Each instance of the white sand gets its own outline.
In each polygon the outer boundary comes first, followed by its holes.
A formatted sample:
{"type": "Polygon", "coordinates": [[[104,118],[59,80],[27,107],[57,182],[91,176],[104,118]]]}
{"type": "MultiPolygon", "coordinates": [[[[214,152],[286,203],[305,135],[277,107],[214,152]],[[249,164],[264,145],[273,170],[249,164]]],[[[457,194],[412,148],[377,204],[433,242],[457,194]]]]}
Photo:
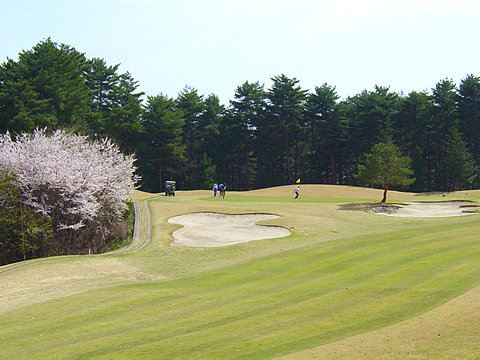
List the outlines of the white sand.
{"type": "Polygon", "coordinates": [[[260,214],[248,214],[234,215],[214,213],[193,213],[170,218],[168,222],[185,226],[175,231],[173,234],[175,240],[170,244],[174,246],[203,247],[215,247],[226,246],[255,240],[284,237],[290,235],[290,231],[282,227],[257,225],[255,223],[264,220],[278,218],[278,215],[260,214]]]}
{"type": "Polygon", "coordinates": [[[399,205],[395,204],[390,206],[386,205],[374,207],[371,211],[377,214],[389,216],[408,217],[447,217],[456,216],[473,215],[467,211],[470,211],[476,207],[461,207],[467,205],[471,205],[471,203],[467,201],[442,201],[440,202],[408,202],[403,205],[399,205]]]}

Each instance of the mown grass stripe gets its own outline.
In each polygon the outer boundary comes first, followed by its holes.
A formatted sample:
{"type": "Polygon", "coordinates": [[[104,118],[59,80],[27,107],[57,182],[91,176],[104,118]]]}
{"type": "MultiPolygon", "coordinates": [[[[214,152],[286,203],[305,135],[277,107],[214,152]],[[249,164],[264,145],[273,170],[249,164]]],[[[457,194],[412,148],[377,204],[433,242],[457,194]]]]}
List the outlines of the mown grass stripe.
{"type": "MultiPolygon", "coordinates": [[[[265,327],[265,318],[260,316],[259,314],[267,312],[268,308],[264,307],[255,311],[250,314],[241,313],[236,316],[243,321],[250,318],[255,317],[255,321],[264,324],[263,327],[265,327]]],[[[299,308],[298,306],[299,304],[298,299],[294,299],[297,303],[297,308],[293,310],[295,313],[299,312],[306,313],[306,317],[310,318],[315,311],[307,311],[308,306],[306,305],[299,308]]],[[[183,326],[183,328],[188,328],[194,333],[198,334],[198,330],[192,327],[192,323],[194,323],[197,321],[195,317],[187,319],[189,320],[183,326]]],[[[252,300],[248,297],[245,297],[247,300],[245,305],[241,306],[240,307],[237,301],[236,307],[241,309],[245,308],[250,308],[252,304],[251,303],[252,300]]],[[[218,330],[217,326],[212,322],[208,322],[199,329],[205,328],[218,330]]],[[[225,321],[217,321],[221,324],[227,323],[231,324],[236,322],[233,320],[231,316],[223,319],[225,321]]],[[[251,278],[247,277],[243,279],[246,283],[252,284],[250,286],[254,288],[257,286],[251,283],[251,278]]],[[[307,297],[307,303],[311,303],[308,300],[314,298],[319,295],[317,294],[313,295],[309,293],[307,297]]],[[[275,303],[270,307],[274,309],[276,308],[278,313],[282,311],[278,311],[279,307],[279,303],[275,303]]],[[[203,313],[202,317],[205,316],[208,318],[211,318],[213,314],[211,314],[207,313],[203,313]]],[[[218,308],[215,307],[216,304],[213,302],[211,306],[216,309],[213,313],[217,313],[218,308]]],[[[352,303],[344,302],[345,307],[349,308],[352,303]]],[[[187,314],[195,314],[197,310],[187,311],[187,314]]],[[[111,330],[111,324],[108,323],[103,326],[111,330]]],[[[108,306],[109,312],[116,309],[110,305],[108,306]]],[[[324,299],[324,302],[334,301],[328,297],[324,299]]],[[[355,303],[359,300],[355,298],[350,302],[355,303]]],[[[299,319],[294,317],[293,321],[298,323],[299,319]]],[[[95,317],[102,315],[95,311],[95,317]]],[[[180,321],[178,328],[182,330],[182,325],[180,321]]],[[[193,301],[198,304],[198,298],[193,301]]],[[[456,249],[451,249],[451,251],[459,251],[456,249]]],[[[123,300],[122,304],[125,306],[126,304],[123,300]]],[[[136,307],[136,305],[132,305],[132,309],[136,307]]],[[[378,284],[379,287],[383,286],[383,284],[378,284]]],[[[185,311],[181,313],[185,316],[185,311]]],[[[224,288],[221,292],[225,292],[224,288]]],[[[318,307],[322,304],[317,304],[318,307]]],[[[469,254],[473,254],[470,251],[469,254]]],[[[301,291],[297,292],[305,293],[301,291]]],[[[227,308],[226,310],[232,310],[227,308]]],[[[282,325],[286,325],[283,322],[282,325]]],[[[159,301],[158,297],[156,300],[159,301]]],[[[172,341],[171,337],[169,340],[172,341]]]]}

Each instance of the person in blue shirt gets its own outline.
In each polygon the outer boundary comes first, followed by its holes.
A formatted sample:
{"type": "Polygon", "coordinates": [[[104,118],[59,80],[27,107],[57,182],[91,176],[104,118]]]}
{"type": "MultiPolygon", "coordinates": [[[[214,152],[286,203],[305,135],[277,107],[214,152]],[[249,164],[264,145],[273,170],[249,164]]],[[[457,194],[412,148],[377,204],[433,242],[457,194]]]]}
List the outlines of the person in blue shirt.
{"type": "Polygon", "coordinates": [[[223,197],[221,198],[225,198],[226,185],[222,183],[219,185],[220,195],[221,196],[223,197]]]}

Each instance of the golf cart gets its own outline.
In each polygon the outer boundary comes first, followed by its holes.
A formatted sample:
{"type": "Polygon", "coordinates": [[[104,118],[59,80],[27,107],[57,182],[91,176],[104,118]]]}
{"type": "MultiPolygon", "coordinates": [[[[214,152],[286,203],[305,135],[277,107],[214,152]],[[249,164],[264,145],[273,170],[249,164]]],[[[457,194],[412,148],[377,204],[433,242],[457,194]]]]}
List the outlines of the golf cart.
{"type": "Polygon", "coordinates": [[[166,181],[165,184],[165,196],[175,196],[176,182],[174,181],[166,181]]]}

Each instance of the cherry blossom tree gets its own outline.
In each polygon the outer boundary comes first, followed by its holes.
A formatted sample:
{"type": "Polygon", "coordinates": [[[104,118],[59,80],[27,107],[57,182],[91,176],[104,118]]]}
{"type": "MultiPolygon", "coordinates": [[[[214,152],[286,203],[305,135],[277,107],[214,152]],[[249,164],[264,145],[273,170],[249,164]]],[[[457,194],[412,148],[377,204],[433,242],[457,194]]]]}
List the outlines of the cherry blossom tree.
{"type": "Polygon", "coordinates": [[[108,139],[92,142],[85,136],[73,134],[60,129],[50,134],[43,130],[37,130],[32,134],[22,134],[14,138],[8,133],[0,135],[0,170],[5,170],[14,175],[14,180],[21,193],[23,203],[52,220],[58,238],[68,242],[79,238],[82,228],[94,229],[94,235],[104,236],[115,222],[123,215],[129,195],[133,192],[137,179],[135,175],[134,156],[122,154],[114,143],[108,139]]]}

